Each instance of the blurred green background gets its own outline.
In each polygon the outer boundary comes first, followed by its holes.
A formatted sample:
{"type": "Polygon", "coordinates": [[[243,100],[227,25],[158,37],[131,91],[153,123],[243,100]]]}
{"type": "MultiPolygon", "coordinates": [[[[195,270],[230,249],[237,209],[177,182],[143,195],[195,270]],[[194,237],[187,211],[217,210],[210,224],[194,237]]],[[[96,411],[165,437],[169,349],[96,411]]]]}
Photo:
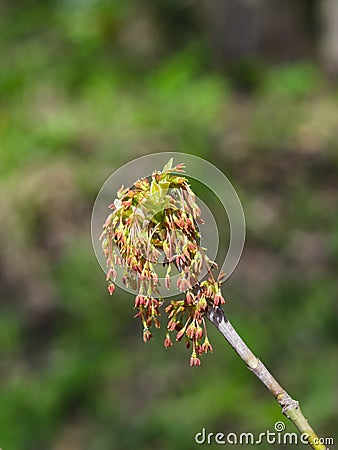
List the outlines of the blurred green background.
{"type": "MultiPolygon", "coordinates": [[[[242,336],[293,396],[301,401],[304,412],[322,436],[335,436],[338,420],[337,354],[338,182],[338,94],[332,20],[334,10],[320,10],[318,1],[273,1],[268,2],[163,0],[159,1],[49,0],[45,1],[0,1],[0,261],[0,447],[4,450],[69,450],[190,449],[202,447],[194,443],[194,435],[204,427],[211,432],[273,432],[276,420],[283,420],[278,405],[216,332],[209,327],[215,353],[204,357],[201,368],[188,368],[188,353],[181,344],[165,352],[162,343],[164,330],[160,330],[152,341],[144,346],[139,322],[133,318],[133,297],[118,289],[113,298],[107,295],[106,282],[91,247],[90,226],[91,209],[100,186],[116,168],[136,157],[159,151],[180,151],[202,156],[222,169],[240,194],[247,221],[247,241],[241,262],[224,287],[226,311],[242,336]]],[[[296,430],[288,423],[287,432],[296,430]]]]}

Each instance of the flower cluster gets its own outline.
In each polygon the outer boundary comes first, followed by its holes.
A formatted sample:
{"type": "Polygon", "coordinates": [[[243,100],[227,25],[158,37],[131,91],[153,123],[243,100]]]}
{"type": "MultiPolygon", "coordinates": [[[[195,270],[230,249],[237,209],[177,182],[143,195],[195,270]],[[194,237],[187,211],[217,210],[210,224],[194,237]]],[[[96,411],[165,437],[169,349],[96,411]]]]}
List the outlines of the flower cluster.
{"type": "Polygon", "coordinates": [[[159,267],[165,267],[164,284],[169,290],[172,280],[172,268],[177,274],[177,287],[184,295],[183,299],[172,302],[164,309],[168,316],[167,332],[164,344],[166,348],[172,346],[170,332],[176,332],[176,342],[184,339],[188,348],[192,345],[191,366],[201,365],[198,355],[212,350],[206,331],[205,316],[208,305],[220,306],[225,302],[220,289],[222,279],[213,277],[212,268],[217,265],[208,258],[200,244],[199,224],[203,223],[201,212],[187,179],[181,175],[184,171],[183,163],[172,168],[172,158],[164,167],[162,171],[155,171],[151,177],[139,179],[129,188],[121,187],[117,193],[117,199],[108,207],[112,210],[103,226],[102,245],[107,264],[108,291],[112,295],[115,289],[116,267],[123,267],[123,283],[136,292],[135,307],[138,311],[135,317],[140,317],[143,327],[143,338],[146,343],[151,337],[151,326],[160,327],[159,316],[159,309],[163,302],[159,289],[160,283],[159,267]],[[200,281],[203,269],[208,275],[204,281],[200,281]]]}

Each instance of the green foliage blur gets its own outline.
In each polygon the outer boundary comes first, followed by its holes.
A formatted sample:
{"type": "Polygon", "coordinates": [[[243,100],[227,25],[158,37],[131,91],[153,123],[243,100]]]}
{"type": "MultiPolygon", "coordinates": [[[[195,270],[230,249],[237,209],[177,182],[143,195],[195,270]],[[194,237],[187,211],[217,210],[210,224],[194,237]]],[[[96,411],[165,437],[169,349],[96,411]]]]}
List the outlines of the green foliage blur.
{"type": "MultiPolygon", "coordinates": [[[[338,90],[326,78],[320,67],[307,59],[281,65],[259,64],[252,92],[239,92],[232,77],[214,66],[206,38],[192,25],[188,2],[152,2],[88,0],[0,2],[0,292],[0,447],[4,450],[68,450],[191,449],[201,447],[194,443],[194,435],[204,427],[214,433],[273,431],[275,422],[283,419],[277,404],[213,328],[209,327],[215,353],[204,357],[201,368],[188,368],[188,352],[179,343],[169,350],[163,349],[163,328],[146,346],[142,341],[140,323],[133,318],[133,297],[118,289],[113,297],[108,296],[104,275],[93,254],[90,232],[91,211],[98,189],[113,171],[135,157],[159,151],[181,151],[206,158],[224,171],[240,194],[247,221],[247,241],[241,263],[224,287],[227,313],[239,332],[292,396],[301,401],[303,412],[322,436],[334,436],[338,423],[337,361],[338,175],[338,90]]],[[[285,418],[287,432],[295,431],[285,418]]]]}

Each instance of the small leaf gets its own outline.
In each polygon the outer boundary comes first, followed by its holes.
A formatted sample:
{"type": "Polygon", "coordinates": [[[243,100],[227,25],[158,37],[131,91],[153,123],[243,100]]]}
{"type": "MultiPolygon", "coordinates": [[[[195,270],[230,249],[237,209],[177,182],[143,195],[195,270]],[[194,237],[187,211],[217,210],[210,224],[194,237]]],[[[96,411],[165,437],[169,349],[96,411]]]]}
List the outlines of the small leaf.
{"type": "Polygon", "coordinates": [[[151,183],[150,190],[150,194],[153,195],[156,193],[158,193],[160,191],[160,187],[156,181],[154,179],[151,183]]]}
{"type": "Polygon", "coordinates": [[[162,170],[162,172],[167,172],[171,170],[172,169],[173,159],[172,157],[165,165],[162,170]]]}

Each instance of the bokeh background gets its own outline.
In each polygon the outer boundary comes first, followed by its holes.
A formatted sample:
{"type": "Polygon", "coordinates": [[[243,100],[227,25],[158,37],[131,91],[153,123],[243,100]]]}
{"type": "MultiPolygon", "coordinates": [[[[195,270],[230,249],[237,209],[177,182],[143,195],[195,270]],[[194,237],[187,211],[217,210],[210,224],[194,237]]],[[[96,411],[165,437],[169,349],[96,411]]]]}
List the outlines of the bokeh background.
{"type": "MultiPolygon", "coordinates": [[[[338,427],[337,346],[338,190],[338,74],[337,2],[309,0],[157,0],[68,0],[24,1],[0,1],[0,399],[0,447],[4,450],[69,450],[190,449],[202,447],[194,443],[194,435],[204,427],[211,432],[262,432],[274,429],[274,423],[282,418],[278,405],[218,334],[209,327],[215,353],[204,357],[201,368],[188,368],[188,353],[182,344],[166,351],[162,347],[163,329],[146,345],[142,343],[140,324],[133,317],[133,297],[118,289],[114,297],[108,297],[104,275],[95,258],[90,237],[91,209],[100,186],[115,169],[132,159],[152,152],[181,151],[204,157],[224,171],[240,194],[247,221],[247,239],[242,261],[224,287],[227,313],[240,333],[292,395],[301,401],[303,410],[322,436],[335,436],[338,427]]],[[[288,423],[287,432],[296,430],[288,423]]]]}

